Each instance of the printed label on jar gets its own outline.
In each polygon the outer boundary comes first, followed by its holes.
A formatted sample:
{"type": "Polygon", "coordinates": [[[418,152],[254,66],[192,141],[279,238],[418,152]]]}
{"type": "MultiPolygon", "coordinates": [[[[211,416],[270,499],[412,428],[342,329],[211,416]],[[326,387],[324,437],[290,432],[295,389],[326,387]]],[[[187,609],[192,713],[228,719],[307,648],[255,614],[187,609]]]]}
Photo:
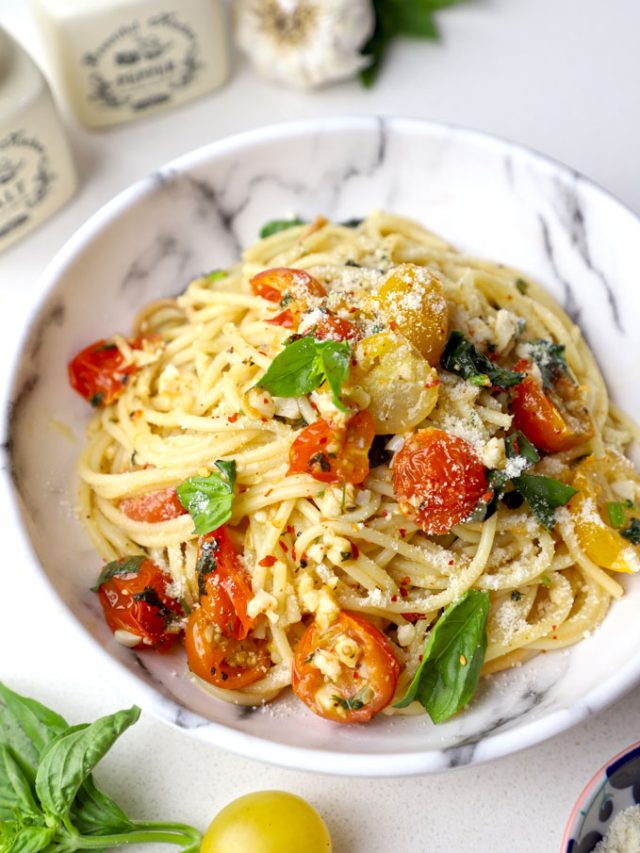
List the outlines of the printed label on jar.
{"type": "Polygon", "coordinates": [[[95,50],[84,55],[81,62],[89,69],[90,99],[108,108],[126,108],[139,112],[170,101],[175,91],[188,87],[197,77],[203,64],[199,61],[196,34],[190,26],[177,18],[174,13],[164,13],[149,17],[143,22],[136,20],[120,27],[95,50]]]}
{"type": "Polygon", "coordinates": [[[37,139],[30,137],[21,129],[0,139],[0,239],[29,222],[35,210],[49,194],[55,176],[50,168],[48,155],[44,147],[37,139]]]}

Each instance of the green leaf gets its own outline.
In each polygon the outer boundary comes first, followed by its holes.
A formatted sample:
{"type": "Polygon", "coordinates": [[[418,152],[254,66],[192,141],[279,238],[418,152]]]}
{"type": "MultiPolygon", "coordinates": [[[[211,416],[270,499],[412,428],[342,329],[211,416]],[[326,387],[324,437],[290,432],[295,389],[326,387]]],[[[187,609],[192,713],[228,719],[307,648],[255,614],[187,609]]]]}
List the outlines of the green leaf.
{"type": "Polygon", "coordinates": [[[441,365],[445,369],[468,380],[479,375],[486,375],[494,386],[504,388],[519,384],[524,378],[525,374],[498,367],[486,356],[482,353],[459,331],[453,331],[450,335],[441,359],[441,365]]]}
{"type": "Polygon", "coordinates": [[[450,718],[467,704],[476,690],[487,645],[486,625],[489,611],[489,593],[469,590],[460,598],[448,606],[431,631],[423,655],[422,661],[404,697],[393,706],[401,709],[415,700],[419,701],[428,712],[433,722],[437,724],[450,718]]]}
{"type": "Polygon", "coordinates": [[[542,525],[549,530],[553,528],[556,522],[555,508],[564,506],[576,492],[574,488],[554,479],[540,475],[522,474],[512,480],[514,486],[530,507],[542,525]]]}
{"type": "Polygon", "coordinates": [[[139,718],[140,708],[134,707],[100,718],[85,728],[63,736],[47,751],[38,767],[35,786],[37,795],[43,808],[48,814],[63,819],[67,817],[80,787],[96,765],[108,751],[120,735],[139,718]]]}
{"type": "Polygon", "coordinates": [[[31,698],[22,696],[14,692],[0,682],[0,744],[10,747],[24,770],[35,779],[35,774],[41,754],[50,743],[66,731],[67,723],[62,717],[31,698]]]}
{"type": "Polygon", "coordinates": [[[632,518],[628,527],[621,531],[621,535],[635,545],[640,545],[640,519],[636,518],[632,518]]]}
{"type": "Polygon", "coordinates": [[[324,381],[328,382],[333,393],[333,402],[340,410],[345,411],[339,399],[344,382],[348,375],[351,356],[351,346],[345,341],[319,341],[309,336],[304,336],[290,343],[275,358],[264,375],[256,384],[268,390],[273,396],[284,397],[295,397],[307,394],[321,385],[324,381]]]}
{"type": "Polygon", "coordinates": [[[48,849],[56,833],[56,827],[39,826],[31,825],[18,828],[12,838],[9,846],[5,847],[1,847],[2,853],[35,853],[48,849]]]}
{"type": "Polygon", "coordinates": [[[196,476],[188,479],[178,486],[176,490],[179,500],[192,517],[196,534],[203,535],[217,529],[231,518],[236,476],[236,461],[228,461],[218,460],[214,463],[221,473],[212,472],[208,477],[196,476]]]}
{"type": "Polygon", "coordinates": [[[138,574],[141,564],[147,559],[146,555],[133,555],[107,563],[103,568],[95,585],[90,590],[97,592],[103,584],[112,579],[114,576],[124,574],[138,574]]]}
{"type": "Polygon", "coordinates": [[[565,346],[542,339],[538,339],[526,342],[526,350],[528,354],[536,363],[541,373],[543,384],[545,388],[551,387],[558,379],[562,374],[568,374],[569,370],[565,355],[565,346]]]}
{"type": "Polygon", "coordinates": [[[288,220],[273,220],[266,223],[260,230],[259,235],[262,239],[290,228],[306,224],[304,221],[296,217],[288,220]]]}
{"type": "Polygon", "coordinates": [[[212,271],[205,275],[207,281],[212,283],[219,280],[224,279],[227,275],[227,271],[223,269],[217,269],[212,271]]]}
{"type": "Polygon", "coordinates": [[[14,817],[17,809],[22,815],[35,820],[43,814],[35,801],[30,780],[23,769],[22,765],[17,761],[11,748],[5,745],[0,745],[0,820],[9,820],[14,817]]]}
{"type": "Polygon", "coordinates": [[[514,458],[520,456],[525,458],[531,465],[537,463],[540,459],[539,453],[535,447],[526,437],[521,431],[516,431],[505,438],[505,444],[506,454],[508,458],[514,458]]]}
{"type": "Polygon", "coordinates": [[[115,801],[96,786],[92,776],[88,776],[79,790],[72,807],[70,815],[72,823],[81,834],[90,835],[113,834],[130,830],[134,825],[115,801]]]}
{"type": "Polygon", "coordinates": [[[620,528],[624,525],[626,516],[625,515],[625,505],[621,502],[610,501],[606,503],[607,512],[609,519],[610,525],[615,528],[620,528]]]}

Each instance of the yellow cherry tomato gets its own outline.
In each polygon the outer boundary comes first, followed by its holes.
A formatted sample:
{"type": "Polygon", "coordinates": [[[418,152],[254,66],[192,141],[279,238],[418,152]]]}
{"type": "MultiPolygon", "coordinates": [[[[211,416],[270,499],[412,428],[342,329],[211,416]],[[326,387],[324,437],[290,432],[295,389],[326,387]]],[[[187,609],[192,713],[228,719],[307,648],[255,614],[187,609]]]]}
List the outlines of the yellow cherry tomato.
{"type": "Polygon", "coordinates": [[[448,310],[442,284],[427,268],[405,262],[393,270],[379,288],[378,297],[381,311],[390,324],[390,327],[404,335],[431,365],[437,365],[444,349],[448,334],[448,310]]]}
{"type": "Polygon", "coordinates": [[[424,420],[436,405],[440,384],[437,372],[404,336],[393,332],[383,332],[364,339],[357,344],[354,353],[355,366],[352,373],[353,381],[367,392],[370,398],[368,409],[374,420],[377,434],[404,433],[424,420]]]}
{"type": "Polygon", "coordinates": [[[632,543],[603,520],[603,507],[601,474],[598,461],[592,455],[578,465],[574,478],[573,485],[578,491],[569,504],[579,545],[589,559],[602,568],[618,572],[633,573],[637,571],[638,557],[638,549],[632,543]]]}
{"type": "Polygon", "coordinates": [[[238,798],[223,808],[213,820],[204,836],[200,849],[202,853],[304,853],[332,853],[332,844],[328,830],[322,818],[304,799],[291,793],[279,791],[262,791],[248,794],[238,798]]]}

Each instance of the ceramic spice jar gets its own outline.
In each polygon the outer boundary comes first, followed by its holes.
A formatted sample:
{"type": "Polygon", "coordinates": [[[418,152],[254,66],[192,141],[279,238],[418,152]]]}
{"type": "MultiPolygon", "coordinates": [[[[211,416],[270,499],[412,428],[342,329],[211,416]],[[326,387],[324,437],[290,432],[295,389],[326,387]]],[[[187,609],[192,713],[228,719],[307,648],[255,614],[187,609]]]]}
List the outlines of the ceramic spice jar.
{"type": "Polygon", "coordinates": [[[226,78],[228,67],[227,48],[221,0],[30,0],[42,34],[52,73],[78,119],[88,127],[99,128],[130,121],[201,96],[219,86],[226,78]]]}
{"type": "Polygon", "coordinates": [[[48,218],[70,198],[76,187],[75,171],[67,141],[48,86],[41,72],[31,58],[9,34],[0,28],[0,252],[48,218]]]}

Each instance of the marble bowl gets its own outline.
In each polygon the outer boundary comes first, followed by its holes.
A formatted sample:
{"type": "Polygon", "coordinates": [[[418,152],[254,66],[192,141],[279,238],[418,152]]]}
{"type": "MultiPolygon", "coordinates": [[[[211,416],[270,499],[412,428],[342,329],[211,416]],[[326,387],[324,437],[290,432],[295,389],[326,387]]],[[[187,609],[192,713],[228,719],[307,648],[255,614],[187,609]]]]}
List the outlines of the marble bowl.
{"type": "Polygon", "coordinates": [[[636,742],[609,760],[604,766],[599,769],[580,794],[569,819],[559,853],[590,853],[606,835],[617,814],[640,803],[640,742],[636,742]]]}
{"type": "Polygon", "coordinates": [[[524,148],[468,130],[402,119],[344,118],[273,126],[214,143],[181,158],[126,190],[89,220],[49,266],[40,290],[46,294],[36,309],[16,363],[7,425],[12,479],[4,484],[14,492],[25,536],[52,592],[63,602],[95,659],[140,705],[195,736],[249,756],[297,768],[346,774],[397,775],[436,771],[487,760],[536,743],[580,721],[627,691],[640,678],[640,583],[624,576],[628,595],[615,603],[601,628],[573,649],[540,656],[528,664],[485,681],[467,711],[437,728],[426,716],[406,718],[381,716],[367,726],[339,726],[317,718],[289,695],[264,709],[245,709],[218,702],[196,688],[184,674],[183,657],[134,653],[114,643],[89,586],[100,562],[73,512],[76,493],[75,466],[89,414],[85,403],[67,387],[66,363],[86,342],[129,328],[134,313],[150,299],[178,294],[192,276],[235,260],[267,220],[296,214],[308,219],[320,214],[343,221],[379,207],[414,217],[466,251],[517,266],[541,281],[583,327],[606,375],[613,397],[631,414],[640,402],[638,336],[632,331],[640,312],[636,254],[640,239],[640,221],[609,195],[575,172],[524,148]]]}

